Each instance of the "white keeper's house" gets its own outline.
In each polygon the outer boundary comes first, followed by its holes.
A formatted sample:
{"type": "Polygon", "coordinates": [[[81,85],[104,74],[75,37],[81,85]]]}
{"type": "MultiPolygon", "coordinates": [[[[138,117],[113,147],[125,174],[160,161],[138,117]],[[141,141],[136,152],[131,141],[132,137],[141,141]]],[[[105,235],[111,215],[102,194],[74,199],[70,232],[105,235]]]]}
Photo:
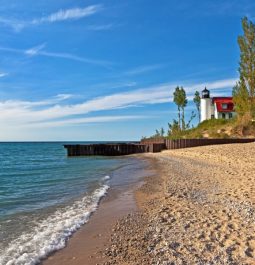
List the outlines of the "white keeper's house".
{"type": "Polygon", "coordinates": [[[231,97],[214,97],[210,98],[210,91],[205,88],[202,92],[201,103],[201,123],[205,120],[212,119],[230,119],[236,115],[234,108],[233,98],[231,97]]]}

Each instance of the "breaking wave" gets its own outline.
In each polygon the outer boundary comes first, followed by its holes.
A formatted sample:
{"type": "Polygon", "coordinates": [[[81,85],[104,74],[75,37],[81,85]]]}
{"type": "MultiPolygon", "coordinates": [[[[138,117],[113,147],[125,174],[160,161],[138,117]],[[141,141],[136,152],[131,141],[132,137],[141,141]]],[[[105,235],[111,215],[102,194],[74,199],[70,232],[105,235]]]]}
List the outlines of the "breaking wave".
{"type": "MultiPolygon", "coordinates": [[[[109,187],[108,185],[103,185],[94,191],[91,195],[87,195],[81,199],[74,202],[71,206],[67,206],[60,210],[57,210],[56,212],[37,224],[31,232],[22,234],[16,239],[11,242],[5,249],[3,253],[0,253],[0,265],[33,265],[37,264],[50,253],[65,247],[67,239],[84,224],[88,221],[92,213],[95,212],[102,197],[105,196],[109,187]]],[[[110,176],[106,176],[103,180],[108,180],[110,176]]]]}

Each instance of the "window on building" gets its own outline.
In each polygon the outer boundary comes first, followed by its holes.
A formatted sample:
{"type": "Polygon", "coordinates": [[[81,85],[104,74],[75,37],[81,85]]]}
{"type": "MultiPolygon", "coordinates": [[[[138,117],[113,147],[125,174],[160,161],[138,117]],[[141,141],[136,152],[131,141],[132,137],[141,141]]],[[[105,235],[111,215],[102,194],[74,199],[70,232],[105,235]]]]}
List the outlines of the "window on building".
{"type": "Polygon", "coordinates": [[[214,119],[215,117],[215,115],[213,113],[211,116],[211,119],[214,119]]]}
{"type": "Polygon", "coordinates": [[[234,116],[233,115],[232,113],[229,113],[229,117],[230,119],[234,116]]]}
{"type": "Polygon", "coordinates": [[[226,117],[225,113],[222,113],[222,118],[225,119],[226,117]]]}
{"type": "Polygon", "coordinates": [[[228,104],[226,103],[222,103],[222,109],[228,109],[228,104]]]}

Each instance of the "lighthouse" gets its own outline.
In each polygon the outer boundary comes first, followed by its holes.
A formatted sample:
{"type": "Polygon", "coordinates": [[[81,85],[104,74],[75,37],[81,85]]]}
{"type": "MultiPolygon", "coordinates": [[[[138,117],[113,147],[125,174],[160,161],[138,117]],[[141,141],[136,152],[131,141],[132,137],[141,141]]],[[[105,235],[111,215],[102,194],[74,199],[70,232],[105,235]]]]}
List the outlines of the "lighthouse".
{"type": "Polygon", "coordinates": [[[233,98],[231,97],[210,97],[210,91],[205,88],[202,92],[200,109],[201,113],[201,122],[211,119],[229,119],[233,118],[236,114],[234,109],[234,105],[233,98]]]}
{"type": "Polygon", "coordinates": [[[212,104],[210,96],[210,91],[206,89],[206,86],[205,88],[202,92],[201,105],[201,122],[204,122],[202,121],[210,119],[212,118],[212,114],[215,114],[212,111],[212,104]]]}

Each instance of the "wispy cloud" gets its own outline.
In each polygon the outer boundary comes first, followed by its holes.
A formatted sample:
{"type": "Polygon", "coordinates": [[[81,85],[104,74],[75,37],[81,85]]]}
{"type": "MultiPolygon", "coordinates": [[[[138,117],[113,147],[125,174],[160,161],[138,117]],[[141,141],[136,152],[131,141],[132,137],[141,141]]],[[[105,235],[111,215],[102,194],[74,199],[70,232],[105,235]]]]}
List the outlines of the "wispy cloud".
{"type": "Polygon", "coordinates": [[[13,109],[24,109],[22,110],[28,109],[26,110],[32,109],[38,107],[45,107],[54,105],[58,104],[63,101],[64,101],[73,97],[73,95],[71,94],[59,94],[49,99],[38,101],[29,101],[13,100],[9,100],[2,102],[0,102],[0,110],[6,110],[6,108],[13,109]]]}
{"type": "Polygon", "coordinates": [[[232,78],[234,79],[230,79],[220,80],[208,83],[205,83],[205,85],[208,89],[223,88],[233,87],[236,83],[237,82],[237,78],[232,78]]]}
{"type": "Polygon", "coordinates": [[[79,7],[67,9],[61,9],[56,12],[53,13],[43,17],[32,19],[34,20],[20,20],[13,18],[8,18],[0,17],[0,24],[10,27],[15,31],[18,32],[25,28],[26,27],[48,23],[54,23],[64,21],[72,20],[76,20],[91,16],[97,13],[103,9],[103,5],[89,5],[91,6],[83,7],[79,7]]]}
{"type": "Polygon", "coordinates": [[[0,78],[1,78],[5,77],[9,75],[9,73],[1,72],[0,73],[0,78]]]}
{"type": "Polygon", "coordinates": [[[131,88],[137,86],[137,82],[132,81],[128,81],[126,82],[114,82],[110,83],[112,82],[104,83],[99,83],[91,86],[92,89],[102,89],[106,90],[107,89],[116,89],[127,88],[131,88]]]}
{"type": "MultiPolygon", "coordinates": [[[[62,101],[70,98],[72,96],[67,94],[59,95],[53,98],[35,102],[25,101],[15,101],[11,100],[7,101],[0,101],[0,112],[1,110],[0,123],[0,127],[11,126],[29,126],[43,124],[49,126],[57,126],[65,124],[71,124],[72,122],[76,124],[88,121],[92,122],[94,119],[89,120],[88,117],[77,118],[77,115],[86,115],[101,111],[111,110],[123,108],[129,108],[135,106],[141,106],[149,104],[157,104],[171,102],[172,100],[172,95],[176,85],[170,84],[163,84],[157,86],[134,90],[129,92],[122,93],[118,93],[96,98],[75,104],[67,104],[62,101]]],[[[225,80],[220,80],[209,83],[205,83],[186,85],[185,87],[188,97],[192,98],[195,90],[202,90],[205,85],[216,93],[220,93],[221,90],[233,87],[237,79],[227,79],[225,80]]],[[[105,121],[109,121],[108,117],[105,121]]]]}
{"type": "Polygon", "coordinates": [[[15,19],[10,19],[9,17],[9,19],[1,17],[0,18],[0,24],[4,25],[4,26],[12,28],[15,32],[19,32],[25,27],[27,23],[24,21],[19,20],[15,19]]]}
{"type": "Polygon", "coordinates": [[[104,25],[91,25],[87,26],[87,29],[93,31],[104,31],[112,29],[114,26],[113,24],[106,24],[104,25]]]}
{"type": "Polygon", "coordinates": [[[229,16],[242,17],[243,15],[248,13],[254,11],[255,6],[254,1],[244,0],[245,1],[231,0],[226,0],[224,1],[202,1],[197,4],[196,9],[193,9],[193,12],[190,12],[193,3],[190,1],[186,1],[178,4],[175,8],[180,12],[180,11],[187,17],[192,17],[196,16],[196,17],[200,16],[204,17],[204,16],[208,17],[215,16],[229,16]]]}
{"type": "Polygon", "coordinates": [[[227,79],[223,79],[207,82],[193,83],[189,81],[182,81],[176,84],[179,85],[183,85],[187,93],[192,93],[197,90],[200,91],[206,87],[211,90],[216,90],[220,89],[233,88],[233,87],[236,83],[238,79],[239,78],[231,78],[227,79]]]}
{"type": "Polygon", "coordinates": [[[107,61],[92,59],[83,57],[68,53],[58,53],[42,51],[39,51],[38,54],[39,55],[56,58],[68,59],[71,60],[85,63],[97,65],[109,68],[112,64],[111,62],[107,61]]]}
{"type": "Polygon", "coordinates": [[[42,44],[37,46],[24,51],[25,54],[32,56],[38,55],[40,51],[44,48],[45,48],[46,44],[44,43],[42,44]]]}
{"type": "Polygon", "coordinates": [[[67,119],[59,121],[39,122],[38,124],[37,122],[28,124],[25,126],[28,128],[30,127],[35,128],[56,127],[60,127],[74,125],[80,125],[92,123],[104,123],[120,121],[143,119],[148,118],[148,117],[141,115],[120,115],[118,116],[101,116],[93,117],[79,118],[67,119]]]}
{"type": "Polygon", "coordinates": [[[165,64],[153,64],[155,65],[150,65],[142,66],[126,71],[123,73],[124,75],[131,76],[142,74],[154,71],[162,68],[165,67],[165,64]]]}
{"type": "Polygon", "coordinates": [[[6,47],[1,47],[0,45],[0,51],[4,51],[13,53],[17,53],[32,56],[36,56],[34,55],[56,58],[64,59],[85,63],[92,64],[100,66],[107,68],[109,68],[112,64],[111,62],[102,60],[98,60],[89,58],[82,57],[74,54],[69,53],[49,52],[42,49],[44,49],[46,45],[42,44],[25,50],[6,47]]]}
{"type": "Polygon", "coordinates": [[[60,10],[45,17],[35,19],[30,23],[34,24],[51,23],[62,21],[79,19],[93,15],[98,12],[102,9],[102,6],[100,5],[93,5],[83,8],[73,8],[64,10],[60,10]]]}

